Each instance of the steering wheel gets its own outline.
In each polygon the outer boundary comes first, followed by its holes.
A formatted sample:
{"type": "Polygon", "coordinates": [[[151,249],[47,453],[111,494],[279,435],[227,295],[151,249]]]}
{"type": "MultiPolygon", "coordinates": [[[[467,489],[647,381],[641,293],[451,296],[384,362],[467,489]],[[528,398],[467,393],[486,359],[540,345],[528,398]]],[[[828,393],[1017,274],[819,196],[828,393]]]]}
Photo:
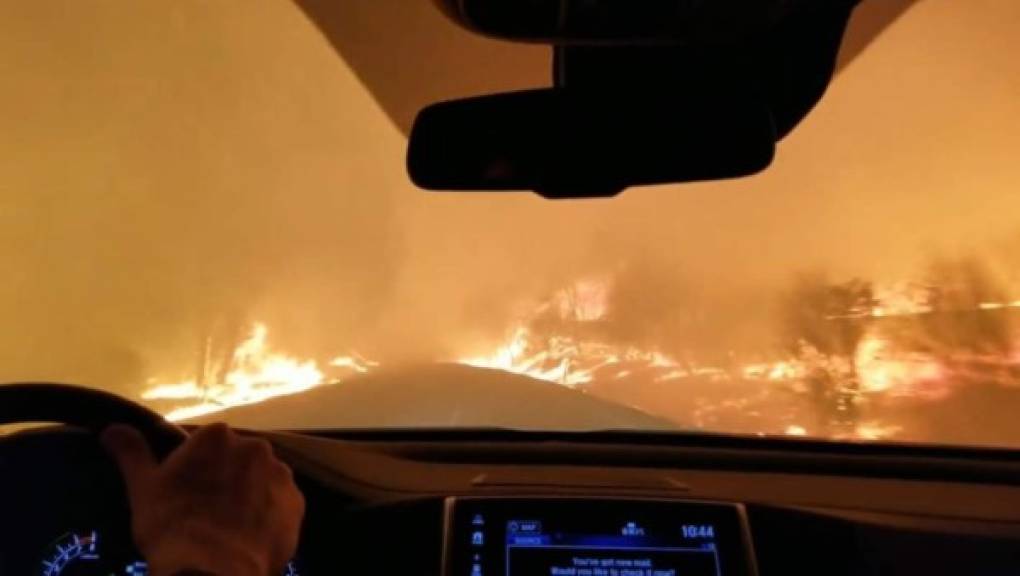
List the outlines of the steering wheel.
{"type": "Polygon", "coordinates": [[[165,420],[162,416],[139,404],[107,392],[79,386],[49,383],[16,383],[0,385],[0,425],[31,422],[55,422],[83,428],[97,434],[111,424],[124,424],[134,427],[146,438],[155,454],[162,459],[183,442],[188,435],[182,428],[165,420]]]}

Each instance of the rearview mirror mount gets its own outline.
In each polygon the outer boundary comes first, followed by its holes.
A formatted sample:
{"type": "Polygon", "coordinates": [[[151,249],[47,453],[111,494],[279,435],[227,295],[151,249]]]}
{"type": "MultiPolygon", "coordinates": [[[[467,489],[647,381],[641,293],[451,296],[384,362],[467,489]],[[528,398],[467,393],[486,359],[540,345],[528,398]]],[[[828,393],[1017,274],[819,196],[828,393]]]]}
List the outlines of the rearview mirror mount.
{"type": "Polygon", "coordinates": [[[713,0],[709,2],[694,2],[685,0],[434,0],[444,12],[460,25],[476,33],[509,40],[565,45],[594,43],[605,44],[667,43],[674,44],[694,42],[707,38],[717,41],[731,41],[762,32],[798,3],[817,2],[817,0],[713,0]]]}

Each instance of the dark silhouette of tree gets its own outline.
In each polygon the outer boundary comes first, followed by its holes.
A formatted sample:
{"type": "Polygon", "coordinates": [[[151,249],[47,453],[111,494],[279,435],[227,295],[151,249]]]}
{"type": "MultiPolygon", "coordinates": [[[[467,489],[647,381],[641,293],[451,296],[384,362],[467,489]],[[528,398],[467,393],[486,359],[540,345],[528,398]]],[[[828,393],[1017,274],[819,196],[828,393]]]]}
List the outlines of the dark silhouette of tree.
{"type": "Polygon", "coordinates": [[[1008,297],[1004,288],[1000,285],[987,267],[977,258],[969,257],[956,259],[937,259],[929,265],[926,276],[926,282],[929,288],[928,304],[932,312],[921,319],[921,327],[925,346],[935,353],[947,356],[960,353],[1005,354],[1011,350],[1009,315],[1001,309],[987,305],[1004,303],[1008,297]]]}
{"type": "Polygon", "coordinates": [[[782,308],[785,345],[802,359],[808,370],[806,381],[818,415],[819,425],[837,432],[851,432],[856,425],[858,415],[859,383],[854,364],[854,354],[864,334],[876,303],[871,282],[855,279],[841,283],[832,283],[822,274],[803,274],[796,279],[792,288],[784,297],[782,308]]]}
{"type": "Polygon", "coordinates": [[[818,274],[805,274],[798,277],[783,301],[782,310],[785,345],[795,352],[805,343],[825,354],[848,356],[853,354],[866,328],[866,320],[870,317],[875,304],[874,291],[870,282],[855,279],[842,283],[830,283],[825,276],[818,274]]]}

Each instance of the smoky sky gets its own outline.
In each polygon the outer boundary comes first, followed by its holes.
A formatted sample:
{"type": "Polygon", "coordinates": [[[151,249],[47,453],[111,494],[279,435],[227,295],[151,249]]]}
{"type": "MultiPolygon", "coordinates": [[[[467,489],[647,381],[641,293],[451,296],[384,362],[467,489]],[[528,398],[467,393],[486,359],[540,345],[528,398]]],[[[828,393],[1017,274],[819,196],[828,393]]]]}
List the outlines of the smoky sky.
{"type": "MultiPolygon", "coordinates": [[[[633,190],[614,200],[551,203],[529,195],[430,194],[414,189],[404,176],[404,137],[314,26],[288,0],[136,2],[84,0],[0,4],[0,380],[53,379],[100,386],[135,395],[147,378],[186,376],[203,337],[217,324],[266,321],[274,341],[291,353],[321,358],[355,349],[390,361],[441,359],[484,349],[500,336],[519,301],[538,298],[576,278],[639,270],[649,289],[629,288],[629,298],[668,303],[685,294],[709,307],[729,309],[715,339],[742,338],[759,320],[757,295],[776,291],[803,269],[892,283],[915,274],[934,254],[988,254],[1007,275],[1020,227],[1020,104],[1020,4],[1012,0],[923,0],[837,78],[822,104],[781,148],[770,172],[747,180],[633,190]]],[[[468,71],[436,70],[436,74],[499,74],[498,68],[468,71]]],[[[535,70],[533,85],[545,83],[547,71],[535,70]]]]}

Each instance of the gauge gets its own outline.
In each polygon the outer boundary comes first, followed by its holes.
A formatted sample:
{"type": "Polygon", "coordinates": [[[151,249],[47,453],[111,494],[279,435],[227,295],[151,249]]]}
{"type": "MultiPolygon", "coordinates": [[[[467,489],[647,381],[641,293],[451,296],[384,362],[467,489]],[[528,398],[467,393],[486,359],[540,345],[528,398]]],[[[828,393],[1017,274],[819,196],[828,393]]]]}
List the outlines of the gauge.
{"type": "MultiPolygon", "coordinates": [[[[128,562],[131,557],[128,546],[118,546],[116,542],[110,547],[109,542],[105,542],[98,530],[67,533],[50,544],[40,566],[39,576],[148,576],[148,567],[144,561],[128,562]]],[[[282,576],[301,576],[298,560],[291,560],[286,566],[282,576]]]]}
{"type": "MultiPolygon", "coordinates": [[[[126,576],[148,576],[148,571],[146,563],[141,561],[137,561],[130,564],[124,569],[123,574],[126,576]]],[[[300,576],[296,561],[292,561],[287,564],[283,576],[300,576]]]]}
{"type": "Polygon", "coordinates": [[[74,576],[101,575],[103,569],[100,551],[100,544],[98,532],[94,530],[89,532],[79,533],[70,533],[63,536],[50,545],[46,556],[42,562],[40,574],[44,576],[74,576]]]}

